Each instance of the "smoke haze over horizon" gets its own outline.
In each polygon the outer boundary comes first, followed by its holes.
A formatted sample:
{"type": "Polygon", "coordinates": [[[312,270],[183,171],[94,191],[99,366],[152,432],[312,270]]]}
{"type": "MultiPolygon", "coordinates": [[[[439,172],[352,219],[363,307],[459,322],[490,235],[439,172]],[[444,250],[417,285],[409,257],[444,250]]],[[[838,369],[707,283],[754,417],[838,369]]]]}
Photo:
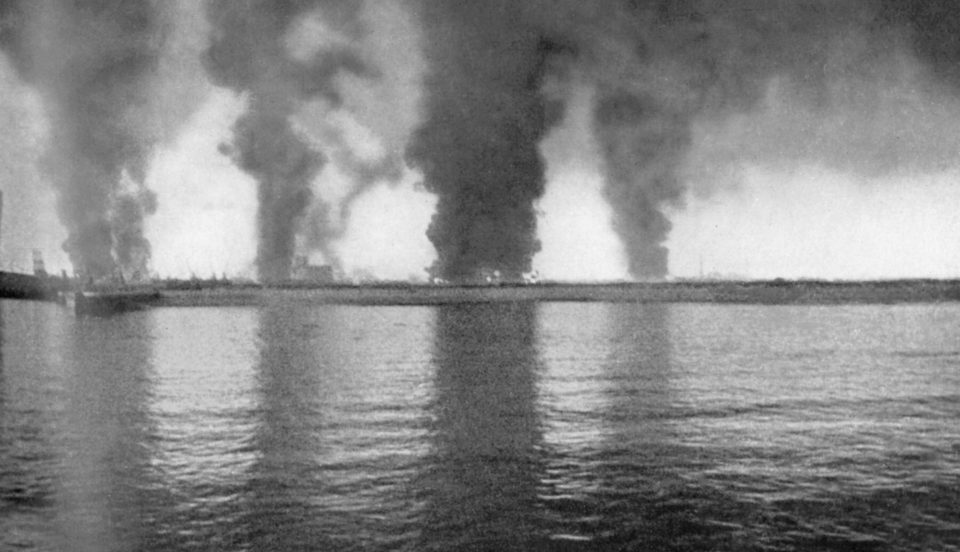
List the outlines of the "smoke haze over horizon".
{"type": "Polygon", "coordinates": [[[533,272],[550,279],[658,279],[707,271],[764,277],[869,277],[960,274],[960,226],[948,206],[960,199],[960,10],[945,1],[876,0],[490,1],[445,0],[111,1],[0,0],[1,118],[10,130],[0,143],[0,186],[6,195],[2,252],[24,256],[17,244],[37,237],[39,248],[63,240],[64,260],[50,251],[48,264],[98,276],[159,272],[242,273],[266,281],[287,280],[298,255],[331,266],[345,276],[473,281],[491,277],[519,282],[533,272]],[[62,229],[51,229],[53,201],[62,229]]]}
{"type": "Polygon", "coordinates": [[[188,89],[180,85],[178,103],[170,103],[167,82],[186,80],[179,59],[171,63],[170,58],[183,55],[174,26],[183,21],[177,16],[186,9],[181,2],[159,3],[141,0],[122,3],[103,1],[65,2],[5,0],[0,6],[0,42],[22,79],[37,90],[46,120],[44,152],[34,157],[40,172],[56,192],[57,211],[68,236],[63,246],[76,272],[93,277],[114,276],[118,271],[128,277],[147,274],[151,246],[144,236],[144,218],[156,210],[156,197],[144,184],[150,156],[156,144],[171,137],[192,108],[188,89]]]}

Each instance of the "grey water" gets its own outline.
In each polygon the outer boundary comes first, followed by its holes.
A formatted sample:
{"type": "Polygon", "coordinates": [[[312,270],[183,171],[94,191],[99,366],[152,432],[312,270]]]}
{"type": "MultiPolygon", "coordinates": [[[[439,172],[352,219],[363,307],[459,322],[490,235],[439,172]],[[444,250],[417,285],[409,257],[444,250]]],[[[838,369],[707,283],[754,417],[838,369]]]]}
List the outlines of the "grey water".
{"type": "Polygon", "coordinates": [[[76,318],[56,304],[2,301],[0,312],[0,550],[265,550],[960,550],[960,304],[825,306],[748,306],[693,304],[514,303],[415,307],[370,307],[281,304],[260,307],[162,308],[103,318],[76,318]]]}

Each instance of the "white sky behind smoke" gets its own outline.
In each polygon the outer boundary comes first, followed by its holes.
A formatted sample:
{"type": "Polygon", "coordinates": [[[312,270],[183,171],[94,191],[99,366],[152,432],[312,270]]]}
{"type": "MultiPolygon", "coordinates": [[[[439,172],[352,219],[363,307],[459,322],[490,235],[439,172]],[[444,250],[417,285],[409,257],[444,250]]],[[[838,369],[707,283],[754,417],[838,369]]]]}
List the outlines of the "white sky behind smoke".
{"type": "MultiPolygon", "coordinates": [[[[738,185],[706,196],[689,193],[686,207],[672,212],[674,226],[668,245],[671,251],[670,270],[672,276],[696,276],[702,272],[753,277],[885,278],[922,276],[949,277],[960,275],[960,168],[934,173],[863,178],[807,163],[782,170],[744,165],[738,185]]],[[[159,212],[148,221],[155,270],[161,274],[206,276],[213,273],[253,275],[255,200],[255,184],[216,150],[240,109],[241,100],[226,92],[215,92],[184,129],[179,140],[157,155],[149,181],[159,198],[159,212]]],[[[548,162],[548,190],[539,203],[539,231],[543,247],[533,263],[541,278],[575,280],[615,280],[629,277],[621,246],[609,226],[610,208],[601,195],[602,179],[591,148],[596,147],[588,133],[588,97],[573,101],[568,121],[556,130],[565,147],[550,135],[542,147],[548,162]]],[[[418,175],[409,172],[399,185],[378,184],[356,202],[345,237],[336,244],[347,272],[393,279],[422,278],[435,253],[425,234],[436,200],[417,188],[418,175]]],[[[319,176],[318,186],[327,186],[326,194],[336,195],[338,183],[328,174],[319,176]]]]}
{"type": "MultiPolygon", "coordinates": [[[[917,68],[909,59],[901,61],[904,78],[890,76],[872,98],[852,97],[849,103],[873,102],[884,109],[844,109],[841,116],[819,118],[795,109],[773,81],[767,99],[754,111],[723,121],[706,121],[697,127],[690,153],[689,190],[685,206],[671,209],[670,275],[678,277],[714,274],[762,278],[845,278],[960,277],[960,105],[955,101],[930,102],[930,91],[913,89],[917,68]],[[902,171],[879,171],[875,177],[844,168],[845,157],[871,151],[881,164],[888,131],[905,125],[915,135],[902,138],[918,145],[914,154],[925,162],[902,171]],[[836,150],[826,162],[806,150],[836,150]]],[[[158,211],[146,221],[154,272],[163,276],[255,276],[256,184],[218,150],[244,106],[244,97],[208,86],[190,86],[189,94],[204,98],[174,138],[155,152],[146,184],[157,193],[158,211]]],[[[590,89],[574,88],[565,121],[548,135],[541,148],[547,163],[547,190],[537,205],[542,249],[533,264],[542,280],[616,280],[629,278],[623,249],[610,226],[611,209],[602,195],[602,173],[590,127],[590,89]]],[[[30,271],[32,249],[42,250],[49,271],[71,270],[60,245],[66,237],[54,210],[53,193],[36,168],[47,124],[41,103],[0,54],[0,184],[4,197],[0,245],[0,266],[6,270],[30,271]]],[[[377,183],[356,200],[343,237],[334,243],[348,278],[422,279],[436,255],[425,235],[436,200],[419,187],[420,176],[408,169],[398,183],[377,183]]],[[[353,91],[375,108],[356,120],[336,112],[330,124],[347,131],[346,139],[362,158],[398,148],[416,120],[416,103],[391,108],[377,89],[358,89],[353,91]]],[[[324,198],[343,197],[349,184],[331,163],[321,172],[313,188],[324,198]]],[[[410,102],[417,97],[408,72],[388,70],[384,90],[403,85],[412,89],[399,96],[410,102]]],[[[375,40],[370,49],[400,59],[405,53],[375,40]]],[[[300,117],[331,115],[322,109],[306,110],[300,117]]],[[[400,25],[387,11],[378,24],[400,25]]]]}
{"type": "MultiPolygon", "coordinates": [[[[674,228],[669,239],[671,276],[689,276],[708,273],[765,278],[781,277],[876,278],[960,275],[960,170],[952,169],[933,174],[863,179],[808,164],[785,171],[746,166],[740,186],[702,197],[690,193],[687,206],[672,213],[674,228]]],[[[256,197],[254,183],[217,150],[242,106],[242,100],[225,91],[214,91],[172,144],[157,152],[147,181],[160,200],[157,213],[148,219],[148,236],[153,247],[153,268],[158,274],[175,276],[254,275],[256,197]]],[[[621,247],[609,225],[610,209],[601,195],[601,175],[589,155],[565,161],[548,136],[543,148],[548,159],[548,188],[539,205],[542,249],[533,263],[541,278],[575,280],[612,280],[628,278],[621,247]]],[[[60,245],[65,236],[53,209],[53,195],[32,166],[35,155],[32,147],[43,129],[42,113],[26,88],[17,85],[7,66],[3,65],[2,119],[8,123],[0,155],[4,209],[0,239],[0,262],[4,269],[29,270],[31,249],[42,249],[49,270],[70,269],[60,245]]],[[[348,230],[336,247],[348,272],[392,279],[422,278],[435,255],[425,233],[434,206],[433,196],[417,189],[417,174],[408,174],[398,186],[377,185],[357,201],[348,230]]],[[[582,119],[558,128],[576,148],[593,148],[582,119]]]]}

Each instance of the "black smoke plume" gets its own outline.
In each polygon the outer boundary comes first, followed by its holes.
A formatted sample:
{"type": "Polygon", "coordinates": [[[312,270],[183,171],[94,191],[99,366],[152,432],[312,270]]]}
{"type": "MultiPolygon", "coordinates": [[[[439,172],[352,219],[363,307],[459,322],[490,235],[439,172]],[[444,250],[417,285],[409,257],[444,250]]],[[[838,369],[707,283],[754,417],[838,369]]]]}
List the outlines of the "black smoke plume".
{"type": "Polygon", "coordinates": [[[64,246],[76,271],[95,278],[116,274],[118,270],[128,276],[146,273],[151,248],[143,233],[144,216],[155,211],[155,197],[143,184],[151,150],[162,137],[162,121],[155,108],[153,84],[165,45],[170,14],[176,4],[144,0],[117,1],[103,0],[79,0],[71,2],[8,0],[0,3],[0,44],[24,79],[39,90],[50,122],[49,147],[43,159],[43,169],[57,193],[58,212],[69,236],[64,246]]]}
{"type": "MultiPolygon", "coordinates": [[[[407,158],[424,172],[426,187],[439,196],[438,210],[428,232],[439,253],[435,273],[449,279],[471,279],[484,270],[498,269],[509,279],[527,271],[538,248],[533,207],[543,190],[543,163],[536,148],[550,124],[542,87],[545,77],[563,79],[570,75],[591,87],[595,98],[593,130],[601,152],[606,196],[613,210],[613,226],[624,244],[631,274],[640,279],[662,278],[668,271],[669,208],[681,208],[687,191],[691,150],[703,128],[723,128],[716,140],[734,160],[806,161],[866,175],[906,168],[919,170],[941,162],[956,140],[922,139],[923,132],[900,133],[875,121],[899,120],[895,112],[912,92],[937,105],[937,88],[960,86],[960,11],[949,1],[891,0],[653,0],[521,2],[457,2],[425,0],[417,5],[426,40],[426,120],[414,136],[407,158]],[[747,121],[764,106],[774,84],[786,91],[787,110],[771,122],[775,128],[765,134],[746,127],[736,136],[728,134],[728,121],[747,121]],[[926,68],[912,90],[901,83],[912,58],[926,68]],[[837,120],[850,124],[830,127],[837,120]]],[[[712,166],[718,180],[722,167],[709,164],[698,169],[708,177],[712,166]]]]}
{"type": "Polygon", "coordinates": [[[591,33],[587,48],[594,57],[588,65],[597,82],[596,133],[602,146],[606,168],[606,193],[614,212],[613,225],[626,247],[631,274],[640,278],[658,278],[667,275],[667,252],[663,244],[671,228],[665,209],[681,205],[686,189],[684,177],[695,126],[701,121],[730,120],[763,109],[772,83],[777,82],[789,104],[772,120],[772,132],[744,129],[752,138],[745,142],[725,136],[732,158],[764,163],[809,162],[868,177],[900,170],[937,170],[958,142],[910,118],[911,95],[923,95],[924,111],[945,102],[935,87],[960,85],[960,16],[953,2],[902,0],[832,2],[827,0],[801,2],[748,0],[720,2],[704,0],[683,2],[633,1],[610,10],[606,36],[591,33]],[[915,57],[936,82],[910,74],[906,60],[915,57]]]}
{"type": "Polygon", "coordinates": [[[661,243],[666,237],[672,225],[662,210],[662,205],[682,202],[683,188],[675,173],[682,160],[690,139],[687,121],[678,114],[658,109],[655,99],[625,95],[602,96],[595,107],[595,118],[606,167],[605,194],[613,210],[612,227],[622,239],[627,254],[628,268],[633,276],[641,278],[660,278],[666,275],[668,266],[668,252],[661,243]]]}
{"type": "MultiPolygon", "coordinates": [[[[729,164],[803,162],[870,176],[901,170],[921,171],[953,166],[960,141],[950,122],[960,117],[960,10],[949,0],[412,0],[404,5],[418,18],[425,65],[422,120],[406,148],[406,159],[422,171],[427,189],[438,195],[438,209],[427,232],[439,255],[431,272],[449,280],[473,280],[496,271],[508,281],[522,278],[538,249],[535,208],[544,188],[544,162],[538,148],[547,131],[562,117],[564,98],[544,92],[551,80],[573,79],[588,86],[594,99],[593,126],[615,228],[626,247],[631,274],[642,279],[666,275],[670,208],[680,207],[694,178],[720,180],[729,164]]],[[[45,173],[57,192],[58,211],[69,234],[64,246],[77,270],[93,276],[144,271],[151,251],[142,231],[144,218],[156,208],[156,199],[144,184],[151,150],[184,114],[168,109],[177,88],[161,82],[171,34],[177,24],[171,13],[192,2],[155,0],[0,0],[0,46],[24,80],[39,91],[49,123],[45,173]]],[[[342,234],[351,201],[374,181],[399,175],[396,150],[372,163],[331,147],[322,153],[294,121],[305,104],[323,102],[333,111],[345,103],[343,83],[377,77],[358,45],[364,39],[363,9],[374,9],[381,18],[400,3],[367,4],[346,0],[209,0],[206,6],[212,39],[203,62],[213,81],[247,96],[247,112],[235,123],[232,144],[223,149],[259,183],[258,264],[261,280],[274,281],[288,278],[296,234],[311,203],[310,184],[329,156],[356,184],[337,217],[313,203],[317,215],[307,230],[307,244],[333,257],[329,241],[342,234]]]]}
{"type": "Polygon", "coordinates": [[[534,203],[544,192],[544,163],[537,147],[549,124],[549,104],[541,90],[553,53],[563,51],[537,13],[540,2],[446,0],[424,1],[417,5],[425,39],[425,56],[428,68],[425,87],[425,119],[411,139],[406,158],[423,172],[426,189],[438,195],[438,206],[427,233],[439,257],[430,271],[433,276],[460,282],[479,279],[483,273],[498,271],[504,280],[518,280],[531,269],[532,256],[541,248],[537,237],[534,203]]]}
{"type": "Polygon", "coordinates": [[[682,206],[687,189],[683,173],[693,137],[693,126],[699,118],[723,118],[753,108],[761,98],[770,79],[781,74],[817,103],[826,85],[820,68],[826,63],[829,50],[822,45],[843,26],[856,21],[864,7],[857,2],[768,2],[748,0],[737,2],[689,1],[685,2],[641,1],[611,3],[594,28],[583,30],[584,72],[595,85],[594,131],[602,151],[606,196],[613,211],[612,225],[624,245],[630,273],[639,279],[659,279],[668,273],[668,253],[664,244],[671,228],[667,208],[682,206]]]}
{"type": "Polygon", "coordinates": [[[294,124],[292,119],[306,100],[321,99],[336,107],[343,102],[335,79],[341,74],[368,75],[370,71],[351,46],[350,38],[359,32],[358,14],[362,4],[358,2],[327,0],[212,0],[208,5],[208,17],[213,28],[211,45],[205,56],[205,65],[216,83],[248,95],[247,110],[234,125],[232,146],[226,148],[239,167],[255,178],[259,187],[257,268],[260,281],[277,282],[289,279],[297,232],[312,199],[310,184],[326,161],[325,157],[294,124]],[[347,38],[344,42],[315,47],[298,48],[295,24],[302,24],[308,17],[317,17],[347,38]]]}

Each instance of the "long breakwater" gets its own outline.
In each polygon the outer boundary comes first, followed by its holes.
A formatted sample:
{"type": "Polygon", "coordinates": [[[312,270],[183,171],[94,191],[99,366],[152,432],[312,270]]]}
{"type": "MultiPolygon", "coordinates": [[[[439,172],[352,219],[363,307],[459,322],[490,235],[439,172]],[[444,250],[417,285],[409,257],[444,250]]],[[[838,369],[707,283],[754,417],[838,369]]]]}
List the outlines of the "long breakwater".
{"type": "Polygon", "coordinates": [[[681,303],[801,304],[886,303],[920,303],[954,301],[960,300],[960,280],[913,280],[842,282],[773,280],[769,281],[717,282],[581,283],[548,283],[521,285],[476,285],[472,286],[395,284],[261,287],[247,286],[225,286],[194,289],[163,289],[156,304],[163,306],[240,306],[287,301],[301,303],[375,305],[431,305],[523,301],[681,303]]]}

